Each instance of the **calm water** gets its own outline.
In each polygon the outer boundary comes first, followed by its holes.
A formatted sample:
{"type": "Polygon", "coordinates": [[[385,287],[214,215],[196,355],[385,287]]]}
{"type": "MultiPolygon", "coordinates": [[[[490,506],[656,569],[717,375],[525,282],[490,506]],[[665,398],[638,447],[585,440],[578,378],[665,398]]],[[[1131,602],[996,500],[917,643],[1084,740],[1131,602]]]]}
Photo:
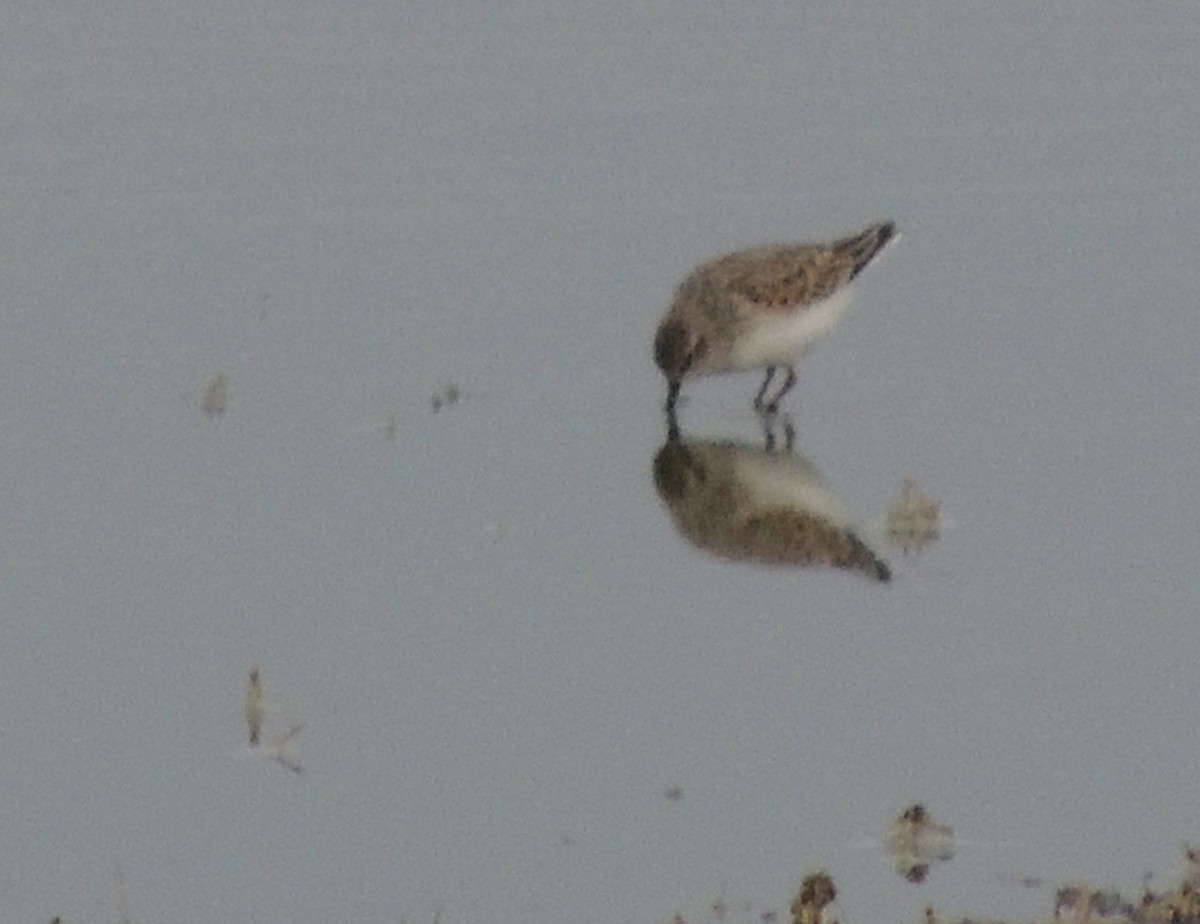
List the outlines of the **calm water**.
{"type": "MultiPolygon", "coordinates": [[[[736,922],[786,907],[805,872],[824,866],[837,879],[843,921],[918,921],[925,907],[984,916],[1049,914],[1054,884],[1077,877],[1134,889],[1147,869],[1169,881],[1185,840],[1200,838],[1196,753],[1198,399],[1200,146],[1194,10],[1184,7],[1086,3],[981,7],[661,4],[584,13],[557,5],[347,5],[27,6],[4,12],[1,400],[0,897],[5,921],[110,920],[203,922],[444,921],[710,921],[719,896],[736,922]],[[829,567],[773,567],[724,561],[683,532],[656,488],[653,465],[667,434],[649,341],[674,285],[701,258],[760,240],[835,236],[884,217],[898,221],[904,239],[862,278],[856,307],[805,364],[791,399],[799,464],[895,571],[890,584],[829,567]],[[914,799],[956,828],[959,853],[918,888],[900,880],[870,842],[914,799]],[[909,476],[939,500],[949,521],[942,539],[914,558],[884,542],[881,517],[909,476]],[[247,749],[241,695],[252,665],[262,669],[273,736],[295,725],[299,776],[247,749]],[[220,373],[230,382],[227,413],[205,416],[204,388],[220,373]],[[462,398],[433,414],[430,397],[453,382],[462,398]],[[1040,891],[1012,884],[1022,874],[1047,877],[1040,891]]],[[[762,454],[749,374],[688,387],[682,438],[762,454]]]]}

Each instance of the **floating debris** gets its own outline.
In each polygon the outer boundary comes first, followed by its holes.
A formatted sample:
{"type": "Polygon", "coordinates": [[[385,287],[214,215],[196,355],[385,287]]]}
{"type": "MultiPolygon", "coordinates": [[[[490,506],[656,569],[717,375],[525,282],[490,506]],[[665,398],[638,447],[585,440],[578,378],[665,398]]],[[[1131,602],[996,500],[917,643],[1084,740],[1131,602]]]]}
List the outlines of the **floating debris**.
{"type": "Polygon", "coordinates": [[[919,883],[924,881],[932,863],[952,859],[954,851],[954,835],[951,827],[934,822],[923,805],[913,804],[907,808],[889,825],[884,837],[884,848],[891,857],[897,873],[910,882],[919,883]]]}
{"type": "Polygon", "coordinates": [[[837,891],[831,876],[822,869],[805,877],[791,907],[794,924],[837,924],[836,918],[825,918],[823,910],[837,898],[837,891]]]}
{"type": "Polygon", "coordinates": [[[1127,918],[1133,914],[1133,904],[1124,900],[1116,890],[1106,889],[1098,889],[1084,885],[1064,885],[1057,890],[1055,896],[1054,915],[1056,919],[1061,918],[1064,912],[1071,912],[1075,920],[1086,921],[1095,916],[1106,918],[1113,917],[1127,918]]]}
{"type": "MultiPolygon", "coordinates": [[[[1036,924],[1044,924],[1048,921],[1067,921],[1073,924],[1200,924],[1200,892],[1197,887],[1200,876],[1200,856],[1191,846],[1185,846],[1186,868],[1177,888],[1157,894],[1150,887],[1150,874],[1144,878],[1142,895],[1132,898],[1124,896],[1116,889],[1083,883],[1066,884],[1056,889],[1052,919],[1041,918],[1036,924]]],[[[954,922],[943,921],[929,908],[926,912],[924,924],[982,924],[982,918],[961,918],[954,922]]]]}
{"type": "MultiPolygon", "coordinates": [[[[1049,909],[1030,920],[1027,924],[1200,924],[1200,850],[1184,845],[1185,867],[1176,888],[1157,893],[1150,888],[1151,874],[1147,873],[1143,881],[1141,894],[1129,898],[1115,889],[1083,883],[1065,884],[1055,892],[1052,917],[1049,909]]],[[[907,842],[933,847],[939,859],[949,859],[953,846],[953,833],[948,826],[936,824],[922,804],[914,804],[905,809],[888,828],[888,843],[907,842]]],[[[839,896],[830,873],[819,870],[805,877],[790,907],[792,924],[839,924],[831,905],[839,896]]],[[[756,911],[754,903],[738,901],[730,903],[720,895],[707,905],[715,922],[749,920],[755,915],[762,924],[773,924],[782,917],[773,910],[756,911]]],[[[931,906],[927,906],[918,924],[1021,924],[1021,920],[971,915],[940,918],[931,906]]],[[[1021,884],[1031,888],[1041,883],[1036,875],[1022,875],[1021,884]]],[[[677,913],[671,921],[684,922],[683,913],[677,913]]],[[[693,915],[698,919],[705,920],[705,915],[693,915]]]]}
{"type": "Polygon", "coordinates": [[[210,416],[219,416],[224,414],[228,408],[229,396],[229,388],[228,381],[222,373],[211,381],[205,391],[202,403],[203,412],[210,416]]]}
{"type": "MultiPolygon", "coordinates": [[[[1190,901],[1195,901],[1194,897],[1200,890],[1200,850],[1188,844],[1184,844],[1184,852],[1186,868],[1179,888],[1179,892],[1187,892],[1190,901]]],[[[1145,890],[1148,894],[1148,875],[1145,890]]]]}
{"type": "Polygon", "coordinates": [[[244,709],[244,716],[247,724],[249,744],[253,747],[259,744],[265,712],[265,701],[259,670],[255,668],[250,671],[249,681],[245,696],[244,709]]]}
{"type": "Polygon", "coordinates": [[[285,733],[268,742],[263,742],[264,728],[269,711],[259,668],[251,669],[244,700],[244,716],[247,728],[247,734],[250,748],[264,757],[275,761],[295,773],[300,774],[302,770],[292,751],[291,740],[306,727],[302,724],[292,724],[285,733]]]}
{"type": "Polygon", "coordinates": [[[264,746],[263,750],[264,756],[276,761],[289,770],[298,775],[302,773],[302,769],[295,757],[290,746],[291,739],[306,727],[302,724],[294,726],[280,738],[264,746]]]}
{"type": "Polygon", "coordinates": [[[911,479],[906,479],[903,483],[900,497],[889,509],[886,515],[886,531],[889,539],[906,553],[913,550],[917,551],[939,538],[941,521],[939,505],[935,502],[911,479]]]}
{"type": "Polygon", "coordinates": [[[431,396],[431,404],[432,412],[436,414],[444,408],[449,408],[459,403],[463,396],[460,386],[456,383],[451,381],[431,396]]]}

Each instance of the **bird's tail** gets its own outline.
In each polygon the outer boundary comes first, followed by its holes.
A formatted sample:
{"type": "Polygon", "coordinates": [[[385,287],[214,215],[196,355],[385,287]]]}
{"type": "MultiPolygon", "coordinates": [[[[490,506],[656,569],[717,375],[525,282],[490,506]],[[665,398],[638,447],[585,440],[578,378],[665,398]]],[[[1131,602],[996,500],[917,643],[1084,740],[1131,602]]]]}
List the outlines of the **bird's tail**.
{"type": "Polygon", "coordinates": [[[850,279],[854,278],[873,261],[898,234],[894,222],[887,221],[872,226],[861,233],[834,243],[834,250],[843,253],[851,260],[852,268],[850,279]]]}

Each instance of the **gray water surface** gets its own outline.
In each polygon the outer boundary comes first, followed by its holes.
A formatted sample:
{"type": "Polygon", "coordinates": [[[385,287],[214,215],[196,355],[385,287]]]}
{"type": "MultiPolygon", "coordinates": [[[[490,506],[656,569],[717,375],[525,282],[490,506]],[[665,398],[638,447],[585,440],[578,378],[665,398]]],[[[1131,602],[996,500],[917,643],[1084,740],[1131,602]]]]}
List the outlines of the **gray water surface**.
{"type": "MultiPolygon", "coordinates": [[[[0,904],[4,921],[399,922],[712,921],[718,897],[734,922],[785,909],[805,873],[822,866],[836,878],[844,922],[919,921],[925,907],[980,917],[1048,915],[1056,883],[1077,877],[1134,890],[1148,869],[1169,880],[1185,840],[1200,838],[1197,543],[1200,148],[1195,10],[1186,5],[689,4],[668,0],[623,8],[541,4],[18,4],[2,22],[0,449],[0,904]],[[890,217],[904,236],[860,281],[857,306],[804,364],[789,406],[799,455],[895,573],[888,584],[832,567],[769,567],[719,558],[681,533],[653,478],[666,430],[650,339],[675,284],[700,259],[763,240],[831,238],[890,217]],[[895,876],[877,845],[887,821],[918,799],[956,828],[958,854],[917,887],[895,876]],[[943,537],[917,555],[903,555],[882,536],[883,512],[912,477],[943,507],[943,537]],[[294,726],[299,776],[246,745],[241,696],[251,667],[262,669],[272,737],[294,726]],[[225,414],[204,414],[204,390],[219,373],[230,383],[225,414]],[[434,412],[430,398],[453,383],[461,399],[434,412]]],[[[760,449],[752,374],[688,385],[682,437],[760,449]]]]}

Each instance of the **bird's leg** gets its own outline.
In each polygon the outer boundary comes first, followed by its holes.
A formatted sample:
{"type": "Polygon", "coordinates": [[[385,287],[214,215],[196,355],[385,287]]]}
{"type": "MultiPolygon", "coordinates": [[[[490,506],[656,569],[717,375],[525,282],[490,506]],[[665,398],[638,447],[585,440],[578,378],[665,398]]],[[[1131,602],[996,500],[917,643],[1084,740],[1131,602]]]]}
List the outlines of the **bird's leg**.
{"type": "Polygon", "coordinates": [[[761,411],[764,409],[764,399],[769,385],[776,370],[776,366],[773,365],[768,367],[764,380],[754,400],[754,406],[756,410],[761,411]]]}
{"type": "Polygon", "coordinates": [[[782,431],[783,439],[782,453],[791,455],[794,451],[795,437],[795,429],[790,419],[786,414],[780,417],[765,412],[759,415],[764,434],[765,448],[768,453],[774,453],[777,449],[777,434],[782,431]]]}
{"type": "Polygon", "coordinates": [[[672,419],[676,412],[676,407],[681,387],[681,380],[671,380],[669,383],[667,400],[665,406],[665,410],[672,419]]]}
{"type": "Polygon", "coordinates": [[[797,375],[793,366],[787,366],[788,374],[783,385],[771,401],[767,404],[765,409],[767,414],[774,414],[778,412],[780,403],[783,397],[793,388],[797,381],[797,375]]]}
{"type": "Polygon", "coordinates": [[[668,430],[668,440],[673,443],[680,439],[680,431],[677,416],[677,403],[680,386],[680,381],[672,381],[669,386],[668,399],[665,406],[668,430]]]}

